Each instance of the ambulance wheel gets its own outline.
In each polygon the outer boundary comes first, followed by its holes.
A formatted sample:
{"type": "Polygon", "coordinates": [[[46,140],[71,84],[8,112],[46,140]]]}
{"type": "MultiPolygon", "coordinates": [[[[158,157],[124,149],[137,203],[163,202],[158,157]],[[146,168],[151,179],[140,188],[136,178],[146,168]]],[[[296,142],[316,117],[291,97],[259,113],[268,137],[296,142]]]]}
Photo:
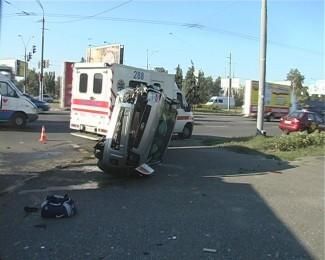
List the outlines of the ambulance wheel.
{"type": "Polygon", "coordinates": [[[25,115],[22,113],[19,112],[14,114],[11,120],[12,125],[15,127],[22,128],[26,126],[27,119],[25,115]]]}
{"type": "Polygon", "coordinates": [[[192,135],[193,126],[190,124],[186,124],[183,129],[182,133],[179,133],[179,137],[183,139],[187,139],[191,137],[192,135]]]}

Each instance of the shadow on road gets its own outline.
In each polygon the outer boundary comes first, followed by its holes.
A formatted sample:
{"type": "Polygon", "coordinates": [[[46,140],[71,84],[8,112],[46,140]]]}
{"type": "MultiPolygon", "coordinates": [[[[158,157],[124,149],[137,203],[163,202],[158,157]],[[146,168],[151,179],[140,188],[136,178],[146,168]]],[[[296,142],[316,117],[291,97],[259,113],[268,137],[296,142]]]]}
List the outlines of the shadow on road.
{"type": "Polygon", "coordinates": [[[191,148],[175,149],[167,151],[165,162],[156,168],[156,173],[150,177],[131,176],[118,178],[102,174],[92,162],[88,164],[81,163],[78,167],[51,170],[30,181],[16,193],[10,196],[15,203],[1,203],[2,220],[0,227],[0,256],[7,258],[14,258],[18,255],[25,259],[32,258],[37,252],[41,258],[53,258],[60,251],[60,258],[83,258],[87,255],[94,259],[106,258],[111,259],[235,259],[313,259],[310,254],[277,214],[251,185],[247,183],[224,181],[225,176],[268,174],[277,173],[290,167],[287,163],[276,160],[268,159],[261,155],[240,154],[222,149],[191,148]],[[41,219],[38,215],[23,216],[20,209],[27,205],[39,205],[48,193],[68,194],[77,202],[78,215],[70,219],[52,220],[41,219]],[[23,246],[12,247],[18,238],[22,245],[30,244],[30,250],[25,250],[23,246]],[[212,253],[204,252],[204,248],[213,249],[212,253]],[[37,245],[45,245],[45,249],[40,251],[37,245]],[[45,227],[44,231],[34,227],[41,225],[45,227]],[[65,250],[67,243],[72,250],[65,250]]]}
{"type": "Polygon", "coordinates": [[[27,126],[23,128],[15,128],[7,124],[1,124],[0,131],[1,133],[1,131],[5,132],[5,131],[14,133],[17,132],[40,132],[43,125],[46,129],[46,132],[51,133],[69,133],[72,131],[69,127],[69,122],[67,121],[63,121],[41,120],[37,120],[37,121],[27,124],[27,126]]]}

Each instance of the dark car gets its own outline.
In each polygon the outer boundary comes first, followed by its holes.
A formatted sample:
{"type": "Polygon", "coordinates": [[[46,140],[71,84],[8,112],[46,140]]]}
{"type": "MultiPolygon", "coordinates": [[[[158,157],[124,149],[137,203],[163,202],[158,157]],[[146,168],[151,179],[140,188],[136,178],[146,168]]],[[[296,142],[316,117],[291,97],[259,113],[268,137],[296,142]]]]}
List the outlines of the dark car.
{"type": "Polygon", "coordinates": [[[25,93],[24,96],[25,96],[31,100],[37,107],[39,111],[49,111],[50,107],[48,103],[44,101],[39,101],[41,100],[36,99],[29,95],[25,93]]]}
{"type": "MultiPolygon", "coordinates": [[[[42,100],[49,103],[53,103],[54,102],[54,98],[51,96],[47,94],[43,94],[43,99],[42,100]]],[[[35,99],[40,100],[40,97],[42,96],[38,96],[34,97],[35,99]]]]}
{"type": "Polygon", "coordinates": [[[297,110],[284,117],[280,119],[279,127],[284,133],[288,134],[291,132],[303,131],[307,131],[309,133],[316,131],[314,130],[324,131],[325,129],[325,125],[323,120],[317,113],[306,110],[297,110]]]}

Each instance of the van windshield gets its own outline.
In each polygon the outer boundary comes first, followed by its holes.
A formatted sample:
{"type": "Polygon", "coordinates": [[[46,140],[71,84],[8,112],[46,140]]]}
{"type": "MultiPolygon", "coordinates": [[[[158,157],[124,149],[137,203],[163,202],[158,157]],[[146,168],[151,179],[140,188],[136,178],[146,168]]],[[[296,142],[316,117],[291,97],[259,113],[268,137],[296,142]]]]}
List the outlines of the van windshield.
{"type": "Polygon", "coordinates": [[[22,96],[23,94],[17,86],[16,83],[17,82],[11,81],[12,82],[11,86],[15,88],[12,88],[16,91],[17,95],[22,96]]]}

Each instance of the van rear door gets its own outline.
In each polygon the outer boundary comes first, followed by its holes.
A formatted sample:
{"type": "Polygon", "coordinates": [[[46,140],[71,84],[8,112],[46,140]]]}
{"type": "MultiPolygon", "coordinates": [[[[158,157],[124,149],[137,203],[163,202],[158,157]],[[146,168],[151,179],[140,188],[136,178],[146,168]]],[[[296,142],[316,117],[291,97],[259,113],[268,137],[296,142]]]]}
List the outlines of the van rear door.
{"type": "Polygon", "coordinates": [[[111,92],[110,90],[112,85],[111,81],[112,73],[110,69],[87,69],[78,71],[78,68],[74,75],[74,81],[71,106],[71,117],[70,128],[90,132],[101,134],[106,134],[107,128],[109,122],[113,107],[112,101],[110,100],[111,92]]]}

